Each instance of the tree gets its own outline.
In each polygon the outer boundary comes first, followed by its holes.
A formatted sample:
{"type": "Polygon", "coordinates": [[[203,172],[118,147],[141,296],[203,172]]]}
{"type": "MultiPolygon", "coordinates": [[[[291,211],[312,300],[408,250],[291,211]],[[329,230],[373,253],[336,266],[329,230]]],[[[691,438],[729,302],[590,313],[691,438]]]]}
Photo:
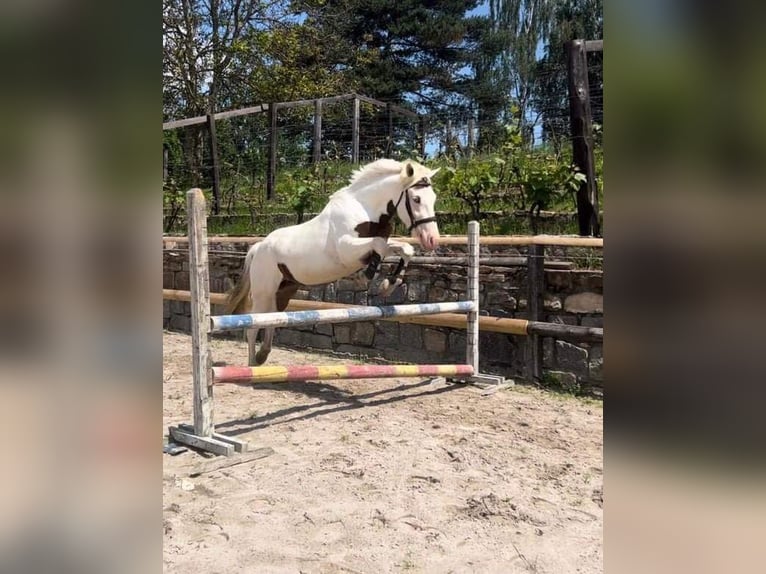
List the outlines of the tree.
{"type": "MultiPolygon", "coordinates": [[[[567,74],[567,57],[565,49],[566,43],[574,39],[603,39],[603,0],[559,0],[552,14],[551,28],[543,57],[536,65],[536,80],[533,85],[533,102],[541,115],[544,140],[558,147],[560,139],[568,136],[570,128],[567,74]]],[[[603,125],[603,105],[602,94],[603,78],[602,53],[590,53],[588,57],[589,61],[589,82],[591,87],[593,122],[603,125]]]]}
{"type": "Polygon", "coordinates": [[[320,29],[320,36],[332,39],[335,45],[335,65],[346,72],[346,77],[364,94],[387,101],[410,104],[424,111],[432,111],[466,104],[460,83],[461,70],[472,63],[479,18],[467,18],[466,13],[478,5],[480,0],[400,0],[396,2],[385,0],[345,0],[330,2],[323,0],[305,0],[294,3],[306,16],[306,24],[320,29]]]}
{"type": "Polygon", "coordinates": [[[547,39],[550,27],[550,16],[554,0],[489,0],[490,16],[494,24],[500,29],[509,32],[509,42],[500,55],[499,62],[501,73],[510,86],[515,106],[519,109],[516,118],[517,126],[525,144],[530,144],[533,138],[533,128],[538,120],[532,105],[532,91],[537,70],[537,54],[538,46],[547,39]]]}
{"type": "MultiPolygon", "coordinates": [[[[163,0],[163,94],[165,119],[204,115],[208,112],[247,106],[260,103],[334,95],[356,89],[342,70],[336,68],[338,47],[332,38],[321,35],[317,29],[294,15],[293,2],[284,0],[163,0]]],[[[255,134],[251,119],[219,124],[219,156],[223,164],[241,165],[241,152],[248,149],[249,165],[255,165],[255,152],[265,144],[254,140],[264,137],[264,133],[255,134]]],[[[181,183],[201,185],[205,175],[205,125],[194,125],[180,129],[183,154],[188,173],[181,183]]],[[[301,114],[300,110],[289,113],[301,114]]]]}
{"type": "Polygon", "coordinates": [[[199,115],[208,111],[217,111],[227,104],[230,95],[242,79],[237,68],[233,65],[237,58],[249,50],[245,39],[255,31],[269,30],[281,24],[287,3],[276,0],[163,0],[163,89],[166,96],[165,115],[199,115]]]}
{"type": "Polygon", "coordinates": [[[511,86],[506,75],[498,64],[501,54],[510,41],[510,32],[494,25],[488,17],[474,17],[468,20],[470,33],[471,53],[470,61],[471,73],[460,78],[456,83],[459,90],[470,102],[478,121],[479,133],[478,147],[485,152],[499,148],[505,137],[505,116],[510,102],[511,86]]]}
{"type": "MultiPolygon", "coordinates": [[[[243,40],[250,30],[267,27],[277,21],[283,2],[251,0],[163,0],[163,113],[165,118],[197,116],[220,110],[222,105],[231,103],[232,88],[240,79],[231,74],[235,57],[245,49],[243,40]]],[[[187,183],[199,183],[202,178],[204,126],[196,125],[183,129],[182,147],[189,173],[187,183]]]]}

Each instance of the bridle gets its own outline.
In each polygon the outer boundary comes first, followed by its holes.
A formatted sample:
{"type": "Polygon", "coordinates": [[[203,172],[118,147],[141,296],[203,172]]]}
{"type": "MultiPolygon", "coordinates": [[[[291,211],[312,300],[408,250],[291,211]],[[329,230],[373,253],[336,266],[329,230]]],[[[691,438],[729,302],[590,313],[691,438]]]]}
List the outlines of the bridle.
{"type": "Polygon", "coordinates": [[[392,208],[389,208],[389,215],[392,216],[396,213],[399,205],[404,197],[405,201],[405,207],[410,220],[410,224],[407,233],[411,233],[413,229],[417,228],[420,225],[438,220],[435,216],[415,220],[411,205],[409,190],[415,188],[429,187],[431,184],[425,177],[412,185],[404,189],[401,193],[396,203],[392,208]]]}
{"type": "MultiPolygon", "coordinates": [[[[408,233],[420,225],[438,220],[435,216],[415,220],[411,205],[409,190],[415,188],[429,187],[432,184],[425,177],[412,185],[403,189],[396,203],[389,202],[388,207],[388,215],[391,219],[397,212],[398,207],[402,200],[405,199],[405,206],[410,222],[408,233]]],[[[373,251],[365,273],[366,277],[371,280],[377,272],[377,270],[381,262],[381,257],[377,252],[373,251]]],[[[405,258],[400,258],[399,262],[391,277],[400,275],[405,265],[405,258]]]]}

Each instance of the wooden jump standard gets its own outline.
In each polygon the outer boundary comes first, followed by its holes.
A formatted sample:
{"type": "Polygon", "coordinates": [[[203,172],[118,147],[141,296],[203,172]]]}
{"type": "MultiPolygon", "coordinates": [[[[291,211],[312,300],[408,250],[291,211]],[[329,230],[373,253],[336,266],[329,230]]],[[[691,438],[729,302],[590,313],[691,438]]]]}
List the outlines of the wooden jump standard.
{"type": "Polygon", "coordinates": [[[470,222],[468,228],[468,271],[467,300],[458,302],[323,310],[220,316],[211,318],[208,264],[208,244],[205,199],[200,189],[191,189],[187,194],[192,326],[193,425],[178,425],[169,429],[170,436],[177,442],[226,456],[248,450],[247,442],[214,432],[213,419],[213,384],[224,382],[282,382],[350,378],[446,376],[466,382],[503,383],[504,377],[479,374],[479,222],[470,222]],[[214,331],[266,326],[285,326],[339,322],[361,321],[379,318],[388,319],[456,311],[467,312],[466,365],[369,365],[357,366],[213,367],[208,335],[214,331]]]}

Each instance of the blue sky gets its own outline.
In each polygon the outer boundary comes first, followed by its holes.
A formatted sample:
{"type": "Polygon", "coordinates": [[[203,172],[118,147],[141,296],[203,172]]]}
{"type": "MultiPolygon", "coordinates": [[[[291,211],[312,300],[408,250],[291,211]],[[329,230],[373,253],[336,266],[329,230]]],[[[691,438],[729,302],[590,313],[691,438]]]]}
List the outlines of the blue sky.
{"type": "Polygon", "coordinates": [[[468,12],[468,15],[489,15],[489,6],[488,2],[484,2],[472,10],[468,12]]]}

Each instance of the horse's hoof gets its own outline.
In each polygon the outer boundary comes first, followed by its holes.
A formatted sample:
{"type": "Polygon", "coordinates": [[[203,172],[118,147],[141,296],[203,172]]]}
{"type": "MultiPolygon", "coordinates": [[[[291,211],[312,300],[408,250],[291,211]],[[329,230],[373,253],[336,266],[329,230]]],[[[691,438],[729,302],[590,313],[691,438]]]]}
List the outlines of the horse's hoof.
{"type": "Polygon", "coordinates": [[[394,293],[399,286],[402,285],[402,279],[397,279],[392,285],[387,278],[381,285],[381,294],[383,297],[387,297],[394,293]]]}
{"type": "Polygon", "coordinates": [[[267,360],[269,353],[269,351],[264,352],[260,351],[259,350],[256,354],[255,359],[255,366],[257,366],[261,365],[267,360]]]}

